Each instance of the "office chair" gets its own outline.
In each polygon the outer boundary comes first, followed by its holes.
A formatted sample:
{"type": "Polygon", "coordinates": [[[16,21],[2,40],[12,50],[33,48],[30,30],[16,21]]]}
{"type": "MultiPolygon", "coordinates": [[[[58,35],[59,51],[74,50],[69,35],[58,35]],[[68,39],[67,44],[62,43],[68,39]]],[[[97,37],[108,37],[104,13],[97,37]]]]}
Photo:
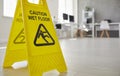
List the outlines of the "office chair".
{"type": "Polygon", "coordinates": [[[100,35],[100,37],[103,37],[104,33],[106,33],[106,36],[109,37],[109,33],[108,30],[110,29],[108,21],[104,21],[106,20],[102,21],[101,20],[100,27],[100,28],[102,31],[100,35]]]}
{"type": "Polygon", "coordinates": [[[88,32],[88,29],[85,24],[81,24],[79,27],[78,31],[80,36],[80,37],[84,37],[83,33],[86,32],[88,32]]]}

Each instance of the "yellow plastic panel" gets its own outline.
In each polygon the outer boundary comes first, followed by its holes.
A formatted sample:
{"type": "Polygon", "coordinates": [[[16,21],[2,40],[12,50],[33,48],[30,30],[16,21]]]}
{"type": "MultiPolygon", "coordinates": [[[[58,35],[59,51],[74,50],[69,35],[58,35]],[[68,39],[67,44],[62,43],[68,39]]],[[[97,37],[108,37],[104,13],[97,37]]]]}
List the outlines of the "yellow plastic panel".
{"type": "Polygon", "coordinates": [[[12,26],[9,38],[7,47],[6,52],[6,53],[3,66],[6,67],[11,67],[11,66],[14,62],[23,61],[21,60],[26,60],[27,58],[26,43],[26,41],[24,32],[23,21],[22,16],[21,1],[19,0],[18,1],[14,17],[12,24],[12,26]]]}
{"type": "Polygon", "coordinates": [[[66,72],[67,70],[66,66],[61,50],[56,33],[54,27],[46,2],[46,0],[39,0],[41,1],[40,4],[32,4],[27,2],[29,1],[25,0],[22,0],[23,14],[24,19],[24,23],[26,38],[27,47],[28,55],[28,64],[31,76],[39,76],[43,74],[41,73],[51,70],[56,69],[60,72],[66,72]]]}

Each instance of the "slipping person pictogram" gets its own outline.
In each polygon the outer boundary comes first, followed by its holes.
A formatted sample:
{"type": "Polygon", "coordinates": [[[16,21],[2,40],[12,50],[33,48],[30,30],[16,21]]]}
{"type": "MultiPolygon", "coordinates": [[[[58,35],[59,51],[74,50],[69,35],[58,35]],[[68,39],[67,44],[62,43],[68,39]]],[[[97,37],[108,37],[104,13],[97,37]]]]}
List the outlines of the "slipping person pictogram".
{"type": "Polygon", "coordinates": [[[48,42],[46,38],[47,36],[49,39],[49,36],[44,34],[48,32],[44,32],[41,30],[40,29],[37,37],[40,38],[41,35],[43,39],[48,43],[48,42]]]}
{"type": "Polygon", "coordinates": [[[25,38],[24,29],[22,29],[15,39],[14,42],[14,44],[21,44],[25,43],[25,38]]]}
{"type": "Polygon", "coordinates": [[[43,24],[40,24],[37,31],[36,36],[34,40],[34,45],[36,46],[40,46],[53,45],[55,44],[55,41],[54,40],[48,31],[43,24]]]}

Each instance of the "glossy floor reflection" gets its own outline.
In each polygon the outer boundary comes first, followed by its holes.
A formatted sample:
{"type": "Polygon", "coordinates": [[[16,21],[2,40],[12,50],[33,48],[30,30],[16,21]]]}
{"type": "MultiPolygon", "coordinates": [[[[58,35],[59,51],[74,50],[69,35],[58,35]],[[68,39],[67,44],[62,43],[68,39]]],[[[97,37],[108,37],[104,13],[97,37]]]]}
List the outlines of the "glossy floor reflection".
{"type": "MultiPolygon", "coordinates": [[[[90,38],[83,38],[79,39],[64,39],[60,40],[60,44],[66,61],[66,63],[68,67],[68,72],[66,73],[58,73],[56,70],[48,72],[43,74],[43,76],[120,76],[120,39],[118,38],[94,38],[96,39],[90,38]]],[[[11,68],[6,69],[2,69],[2,67],[0,67],[0,72],[0,76],[29,76],[27,68],[23,68],[21,69],[15,70],[11,68]]],[[[2,65],[4,55],[4,49],[1,49],[0,52],[0,66],[2,65]]]]}

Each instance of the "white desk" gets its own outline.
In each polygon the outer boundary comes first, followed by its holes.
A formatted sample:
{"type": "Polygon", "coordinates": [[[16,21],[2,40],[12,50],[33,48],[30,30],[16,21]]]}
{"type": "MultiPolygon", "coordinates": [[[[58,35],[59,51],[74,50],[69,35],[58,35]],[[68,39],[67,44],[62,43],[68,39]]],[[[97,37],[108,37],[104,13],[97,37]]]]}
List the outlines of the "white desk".
{"type": "MultiPolygon", "coordinates": [[[[96,27],[94,26],[100,26],[100,23],[93,23],[95,24],[90,24],[92,27],[92,35],[93,39],[95,36],[95,32],[96,32],[94,28],[96,27]]],[[[118,25],[119,33],[119,38],[120,36],[120,23],[118,22],[119,23],[116,22],[114,23],[109,23],[110,27],[112,25],[118,25]]]]}
{"type": "MultiPolygon", "coordinates": [[[[96,30],[95,32],[96,29],[93,29],[97,26],[100,26],[100,23],[94,23],[93,27],[92,28],[92,37],[94,38],[96,36],[95,34],[96,30]]],[[[118,22],[119,23],[116,22],[114,23],[109,23],[110,27],[111,25],[116,26],[117,24],[119,31],[119,38],[120,36],[120,23],[118,22]]]]}
{"type": "Polygon", "coordinates": [[[70,27],[70,31],[72,39],[74,36],[74,29],[77,29],[78,28],[78,24],[73,22],[69,22],[71,23],[60,23],[64,26],[66,26],[70,27]]]}
{"type": "Polygon", "coordinates": [[[56,24],[61,24],[62,29],[61,27],[61,29],[56,29],[58,37],[61,38],[73,38],[76,30],[77,30],[78,26],[78,24],[76,23],[70,22],[72,23],[58,23],[56,24]]]}

